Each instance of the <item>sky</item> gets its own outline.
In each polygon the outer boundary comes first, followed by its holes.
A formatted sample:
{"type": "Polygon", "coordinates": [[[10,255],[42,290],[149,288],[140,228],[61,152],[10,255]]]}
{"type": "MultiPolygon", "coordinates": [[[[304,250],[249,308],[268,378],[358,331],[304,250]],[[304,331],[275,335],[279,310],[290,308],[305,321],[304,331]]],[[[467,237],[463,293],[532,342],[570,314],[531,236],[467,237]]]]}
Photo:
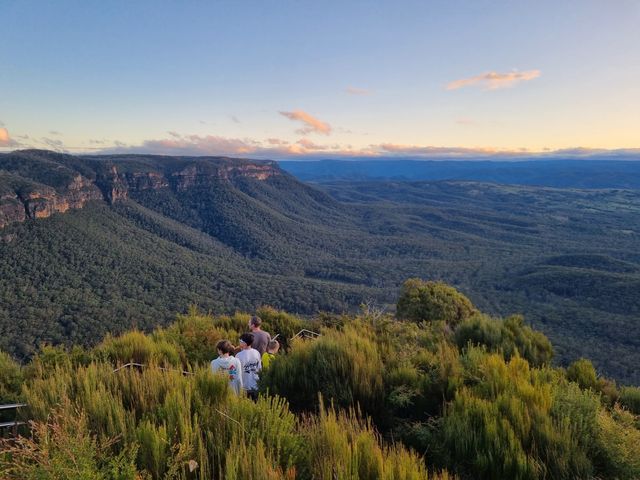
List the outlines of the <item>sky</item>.
{"type": "Polygon", "coordinates": [[[628,154],[640,157],[640,0],[432,1],[256,1],[68,0],[48,1],[0,0],[0,152],[23,148],[44,148],[74,153],[131,152],[194,155],[231,155],[259,158],[455,157],[474,158],[479,156],[628,154]]]}

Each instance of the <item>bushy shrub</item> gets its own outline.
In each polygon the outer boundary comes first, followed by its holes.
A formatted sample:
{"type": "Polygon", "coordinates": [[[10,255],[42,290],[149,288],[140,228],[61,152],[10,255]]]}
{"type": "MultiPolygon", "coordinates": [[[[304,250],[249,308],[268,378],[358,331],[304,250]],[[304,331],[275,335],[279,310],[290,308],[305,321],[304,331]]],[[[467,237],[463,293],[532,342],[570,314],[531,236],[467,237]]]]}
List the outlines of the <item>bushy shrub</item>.
{"type": "Polygon", "coordinates": [[[620,392],[620,403],[631,412],[637,415],[640,415],[640,387],[623,387],[620,392]]]}
{"type": "Polygon", "coordinates": [[[502,352],[507,360],[516,354],[524,358],[533,366],[540,366],[549,364],[553,355],[553,349],[548,339],[540,332],[535,331],[525,324],[522,316],[516,315],[509,317],[505,320],[494,319],[482,314],[476,314],[460,323],[455,331],[455,340],[459,348],[463,349],[468,345],[484,345],[489,351],[502,352]]]}
{"type": "Polygon", "coordinates": [[[398,318],[417,322],[442,320],[453,326],[468,318],[477,311],[469,299],[454,288],[442,282],[425,281],[415,278],[406,281],[402,286],[397,304],[397,314],[398,318]]]}
{"type": "Polygon", "coordinates": [[[95,352],[97,357],[110,361],[113,365],[119,365],[134,362],[132,363],[147,364],[152,363],[162,365],[181,366],[181,354],[176,346],[161,338],[155,339],[139,331],[132,331],[117,337],[106,336],[108,337],[96,348],[95,352]]]}
{"type": "Polygon", "coordinates": [[[569,381],[575,382],[582,388],[596,390],[598,385],[596,372],[591,362],[586,359],[582,358],[573,362],[567,369],[566,374],[569,381]]]}
{"type": "Polygon", "coordinates": [[[434,437],[434,441],[441,441],[447,456],[446,463],[473,474],[473,478],[514,478],[531,479],[554,478],[588,478],[592,472],[592,466],[582,449],[575,447],[570,422],[555,420],[551,411],[554,400],[554,387],[544,371],[532,370],[524,359],[515,356],[507,363],[501,355],[480,353],[476,350],[472,355],[474,365],[471,372],[475,378],[473,384],[460,390],[445,411],[439,436],[434,437]]]}
{"type": "Polygon", "coordinates": [[[21,388],[23,380],[23,374],[21,368],[7,353],[0,351],[0,404],[17,402],[21,395],[21,388]]]}
{"type": "Polygon", "coordinates": [[[260,383],[261,390],[286,397],[295,410],[312,410],[318,406],[317,401],[318,392],[341,407],[353,406],[357,404],[371,412],[377,411],[381,404],[383,390],[382,379],[383,364],[375,343],[367,337],[370,333],[362,324],[360,329],[348,327],[340,334],[325,329],[323,336],[316,340],[299,340],[294,343],[289,354],[278,357],[271,368],[265,371],[260,383]]]}
{"type": "Polygon", "coordinates": [[[31,427],[32,437],[20,437],[14,441],[1,441],[2,451],[1,456],[9,461],[0,461],[0,477],[7,480],[64,480],[68,479],[87,480],[137,480],[138,476],[135,464],[136,446],[132,444],[123,448],[118,455],[110,455],[111,447],[119,440],[115,438],[105,439],[89,432],[86,413],[80,412],[70,415],[66,412],[55,414],[45,422],[32,422],[31,427]]]}
{"type": "MultiPolygon", "coordinates": [[[[369,421],[359,419],[353,411],[336,413],[332,408],[326,409],[321,406],[319,415],[308,418],[304,425],[305,437],[309,456],[308,471],[304,472],[306,478],[332,480],[336,478],[349,479],[415,480],[428,478],[428,474],[423,461],[415,454],[400,446],[383,447],[372,425],[369,421]]],[[[434,474],[433,478],[445,478],[434,474]]]]}
{"type": "Polygon", "coordinates": [[[199,312],[195,307],[191,307],[187,314],[180,314],[174,323],[165,329],[156,330],[152,336],[155,341],[164,341],[176,346],[181,354],[183,364],[200,365],[210,362],[217,357],[216,345],[220,340],[225,339],[236,342],[241,332],[234,330],[226,330],[219,325],[224,322],[216,320],[212,315],[199,312]]]}
{"type": "Polygon", "coordinates": [[[610,412],[604,409],[599,410],[597,419],[598,429],[595,458],[600,464],[600,470],[610,478],[629,480],[640,478],[640,456],[639,452],[640,438],[640,430],[634,426],[635,419],[630,413],[616,407],[610,412]]]}

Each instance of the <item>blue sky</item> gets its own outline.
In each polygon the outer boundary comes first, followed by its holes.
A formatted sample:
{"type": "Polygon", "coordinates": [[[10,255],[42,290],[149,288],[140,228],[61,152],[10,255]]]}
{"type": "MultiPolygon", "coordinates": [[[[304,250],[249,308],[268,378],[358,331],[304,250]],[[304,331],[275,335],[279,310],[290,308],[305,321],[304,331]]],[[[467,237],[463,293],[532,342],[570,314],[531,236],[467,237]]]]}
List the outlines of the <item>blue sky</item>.
{"type": "Polygon", "coordinates": [[[392,1],[385,2],[227,1],[0,1],[0,149],[35,147],[72,151],[133,151],[176,154],[231,154],[260,157],[389,155],[422,156],[477,155],[564,150],[636,149],[640,141],[640,2],[623,0],[527,1],[392,1]]]}

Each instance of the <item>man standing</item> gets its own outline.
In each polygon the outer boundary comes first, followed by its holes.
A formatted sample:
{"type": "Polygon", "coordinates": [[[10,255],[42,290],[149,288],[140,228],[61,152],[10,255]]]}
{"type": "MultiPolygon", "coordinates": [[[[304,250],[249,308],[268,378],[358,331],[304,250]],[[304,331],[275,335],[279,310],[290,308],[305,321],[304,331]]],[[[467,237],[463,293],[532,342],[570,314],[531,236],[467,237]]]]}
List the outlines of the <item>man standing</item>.
{"type": "Polygon", "coordinates": [[[262,330],[261,329],[262,320],[257,316],[252,316],[249,322],[249,329],[253,336],[254,337],[252,347],[258,351],[262,355],[266,350],[268,345],[271,340],[270,334],[262,330]]]}

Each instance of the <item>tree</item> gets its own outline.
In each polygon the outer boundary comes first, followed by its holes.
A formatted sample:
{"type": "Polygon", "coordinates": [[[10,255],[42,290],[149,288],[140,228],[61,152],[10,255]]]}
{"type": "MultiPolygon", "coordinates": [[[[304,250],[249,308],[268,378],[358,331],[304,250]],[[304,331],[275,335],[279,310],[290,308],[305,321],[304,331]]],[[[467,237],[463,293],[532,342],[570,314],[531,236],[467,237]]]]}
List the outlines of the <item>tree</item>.
{"type": "Polygon", "coordinates": [[[469,299],[454,288],[442,282],[426,281],[417,278],[413,278],[406,281],[402,287],[397,305],[397,314],[398,318],[416,322],[425,321],[444,321],[449,325],[454,326],[468,318],[477,311],[469,299]]]}

